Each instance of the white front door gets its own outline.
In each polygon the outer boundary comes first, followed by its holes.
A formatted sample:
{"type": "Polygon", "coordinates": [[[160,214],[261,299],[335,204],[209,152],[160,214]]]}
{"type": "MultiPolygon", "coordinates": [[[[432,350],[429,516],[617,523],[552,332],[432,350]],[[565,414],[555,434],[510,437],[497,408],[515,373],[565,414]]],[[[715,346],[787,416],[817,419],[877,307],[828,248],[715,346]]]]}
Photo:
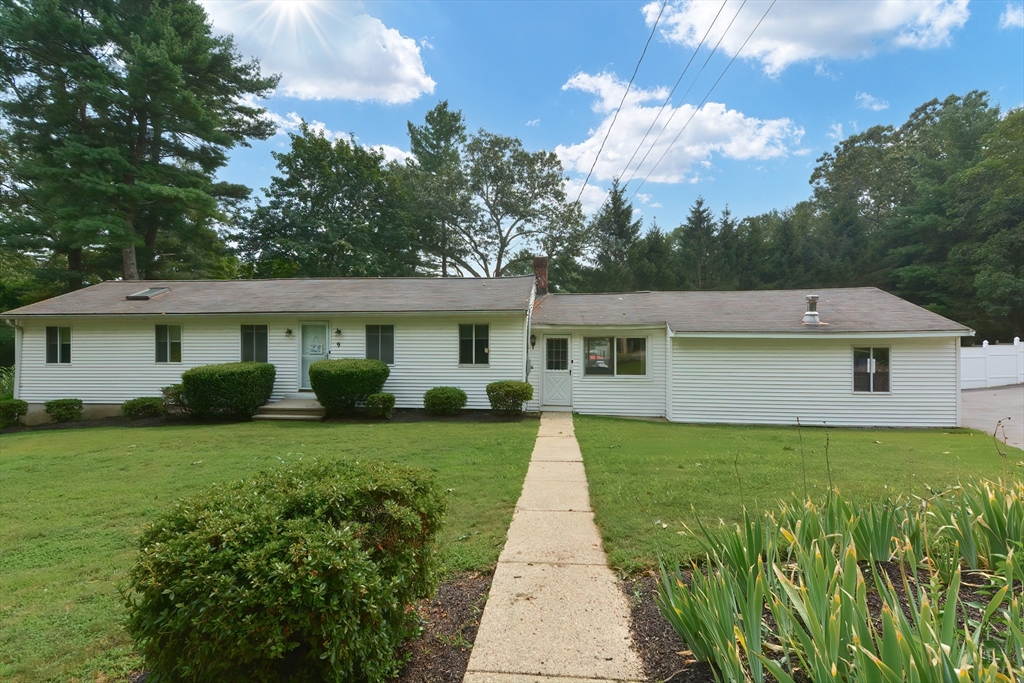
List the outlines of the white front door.
{"type": "Polygon", "coordinates": [[[311,389],[309,378],[309,367],[311,363],[328,358],[328,325],[324,323],[300,323],[300,350],[301,358],[300,389],[305,390],[311,389]]]}
{"type": "Polygon", "coordinates": [[[570,341],[568,337],[550,337],[544,337],[544,349],[542,387],[542,404],[548,406],[572,406],[572,381],[570,367],[570,355],[569,351],[570,341]]]}

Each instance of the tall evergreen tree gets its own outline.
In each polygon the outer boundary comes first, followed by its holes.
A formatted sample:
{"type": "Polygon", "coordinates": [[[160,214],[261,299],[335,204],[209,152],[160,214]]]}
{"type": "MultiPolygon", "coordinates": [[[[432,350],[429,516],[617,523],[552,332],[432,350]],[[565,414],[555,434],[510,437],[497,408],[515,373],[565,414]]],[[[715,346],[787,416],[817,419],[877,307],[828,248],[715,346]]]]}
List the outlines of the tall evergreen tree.
{"type": "Polygon", "coordinates": [[[630,251],[639,240],[642,227],[642,218],[633,218],[633,207],[625,195],[625,190],[616,177],[602,206],[590,221],[588,228],[589,238],[594,250],[593,267],[584,286],[591,291],[625,291],[631,288],[632,278],[629,268],[630,251]]]}
{"type": "Polygon", "coordinates": [[[276,130],[250,98],[267,95],[278,79],[261,75],[257,61],[243,62],[230,37],[214,36],[206,13],[195,0],[2,0],[0,7],[0,75],[5,86],[0,111],[7,121],[18,162],[12,172],[25,212],[0,226],[6,243],[51,254],[66,268],[66,285],[73,288],[90,278],[119,274],[126,279],[139,279],[163,257],[159,241],[163,232],[177,233],[180,240],[197,243],[183,233],[202,233],[204,241],[217,242],[212,225],[221,218],[224,202],[238,201],[249,193],[244,186],[215,181],[215,172],[227,162],[227,151],[252,139],[265,139],[276,130]]]}

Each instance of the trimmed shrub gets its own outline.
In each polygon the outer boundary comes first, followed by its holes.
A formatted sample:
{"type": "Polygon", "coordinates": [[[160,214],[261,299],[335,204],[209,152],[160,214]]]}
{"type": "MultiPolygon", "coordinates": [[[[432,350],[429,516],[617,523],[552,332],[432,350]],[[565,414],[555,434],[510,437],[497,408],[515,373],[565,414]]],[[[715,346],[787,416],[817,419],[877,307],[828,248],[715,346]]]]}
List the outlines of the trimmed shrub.
{"type": "Polygon", "coordinates": [[[196,367],[182,373],[182,396],[189,412],[201,417],[249,418],[263,405],[268,402],[272,393],[276,374],[275,366],[269,363],[249,362],[240,362],[196,367]]]}
{"type": "Polygon", "coordinates": [[[345,358],[317,361],[311,364],[309,370],[310,384],[318,400],[328,413],[337,414],[351,411],[357,404],[365,401],[369,395],[381,392],[390,372],[388,365],[384,361],[369,359],[345,358]]]}
{"type": "Polygon", "coordinates": [[[458,414],[464,407],[467,401],[467,394],[459,387],[441,386],[428,390],[424,395],[424,408],[427,413],[435,415],[451,415],[458,414]]]}
{"type": "Polygon", "coordinates": [[[155,680],[266,682],[291,681],[387,681],[399,671],[399,646],[419,630],[413,602],[430,594],[436,582],[431,561],[445,506],[444,498],[428,472],[388,463],[338,460],[261,473],[251,480],[213,487],[172,507],[147,527],[139,541],[139,555],[129,574],[128,589],[122,593],[129,612],[127,627],[155,680]]]}
{"type": "Polygon", "coordinates": [[[159,397],[140,397],[125,401],[122,405],[122,412],[123,416],[129,419],[137,419],[161,417],[165,414],[164,403],[164,399],[159,397]]]}
{"type": "Polygon", "coordinates": [[[65,399],[57,399],[45,402],[44,407],[48,415],[56,422],[63,422],[80,421],[82,416],[83,402],[79,399],[67,398],[65,399]]]}
{"type": "Polygon", "coordinates": [[[492,410],[510,413],[521,413],[523,409],[523,404],[533,398],[533,386],[526,382],[508,380],[493,382],[487,385],[486,391],[492,410]]]}
{"type": "Polygon", "coordinates": [[[395,395],[390,393],[381,392],[367,396],[365,403],[368,415],[374,418],[390,419],[392,417],[395,404],[395,395]]]}
{"type": "Polygon", "coordinates": [[[12,427],[17,425],[20,417],[25,415],[28,410],[28,403],[18,399],[8,399],[4,400],[0,400],[0,428],[12,427]]]}
{"type": "Polygon", "coordinates": [[[185,401],[183,385],[179,383],[170,385],[162,388],[161,393],[163,397],[163,403],[165,414],[187,414],[190,412],[185,401]]]}

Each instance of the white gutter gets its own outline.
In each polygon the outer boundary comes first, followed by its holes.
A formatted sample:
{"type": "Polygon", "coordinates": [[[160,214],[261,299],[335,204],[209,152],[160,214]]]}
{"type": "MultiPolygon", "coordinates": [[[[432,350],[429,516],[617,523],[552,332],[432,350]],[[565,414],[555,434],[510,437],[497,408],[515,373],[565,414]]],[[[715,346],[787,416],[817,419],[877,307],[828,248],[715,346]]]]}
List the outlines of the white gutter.
{"type": "Polygon", "coordinates": [[[18,324],[17,319],[6,318],[5,323],[9,326],[15,329],[15,354],[14,375],[13,398],[17,399],[20,398],[21,361],[23,338],[24,328],[18,324]]]}
{"type": "Polygon", "coordinates": [[[925,338],[974,336],[974,329],[960,332],[953,331],[877,332],[839,332],[835,333],[811,331],[798,333],[790,332],[673,332],[671,336],[681,338],[729,338],[752,339],[836,339],[859,338],[925,338]]]}

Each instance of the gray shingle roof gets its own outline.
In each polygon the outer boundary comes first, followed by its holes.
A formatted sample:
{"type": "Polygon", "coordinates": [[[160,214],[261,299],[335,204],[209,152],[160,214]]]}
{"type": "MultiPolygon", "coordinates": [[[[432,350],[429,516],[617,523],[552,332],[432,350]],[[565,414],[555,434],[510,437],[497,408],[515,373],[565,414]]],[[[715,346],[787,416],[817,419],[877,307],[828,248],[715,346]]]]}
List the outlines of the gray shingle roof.
{"type": "Polygon", "coordinates": [[[864,332],[895,333],[918,332],[948,332],[952,334],[970,334],[969,328],[881,290],[870,287],[833,289],[733,291],[638,292],[599,294],[550,294],[538,299],[533,318],[534,324],[599,326],[612,325],[669,325],[673,331],[687,333],[799,333],[818,334],[864,332]],[[805,296],[812,293],[820,295],[818,309],[821,321],[827,325],[815,326],[801,324],[806,307],[805,296]]]}
{"type": "Polygon", "coordinates": [[[2,317],[103,315],[302,313],[523,311],[527,311],[533,286],[533,276],[505,278],[360,278],[190,281],[109,281],[6,312],[2,317]],[[125,297],[148,288],[167,287],[169,291],[150,300],[126,300],[125,297]]]}

